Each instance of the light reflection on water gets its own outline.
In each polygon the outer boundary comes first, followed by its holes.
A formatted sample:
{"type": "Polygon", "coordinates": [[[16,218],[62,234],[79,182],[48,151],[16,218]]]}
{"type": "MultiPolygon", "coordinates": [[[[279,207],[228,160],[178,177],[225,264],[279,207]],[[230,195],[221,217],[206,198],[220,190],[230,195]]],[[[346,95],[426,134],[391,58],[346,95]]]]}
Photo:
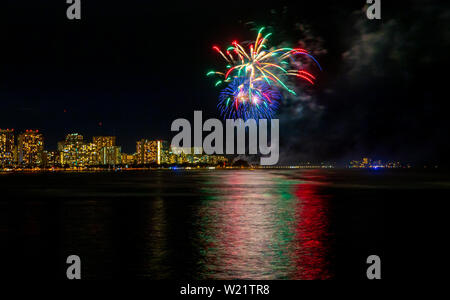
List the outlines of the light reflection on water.
{"type": "Polygon", "coordinates": [[[330,245],[333,240],[330,228],[329,195],[324,188],[330,181],[330,174],[319,170],[298,171],[230,170],[211,171],[130,173],[116,174],[63,174],[55,176],[9,177],[3,186],[10,196],[6,202],[1,202],[4,214],[11,216],[0,224],[1,241],[8,239],[5,258],[14,254],[21,258],[13,261],[12,267],[16,268],[17,261],[36,262],[36,268],[41,268],[47,261],[55,260],[55,268],[47,268],[49,274],[65,274],[65,257],[75,253],[83,258],[83,278],[132,277],[158,279],[321,279],[335,277],[330,266],[330,254],[335,255],[330,245]],[[21,189],[24,181],[28,184],[27,189],[21,189]]]}
{"type": "Polygon", "coordinates": [[[202,190],[206,195],[197,211],[198,217],[197,222],[198,230],[197,242],[201,253],[198,263],[202,267],[200,277],[211,279],[324,279],[331,277],[328,267],[328,246],[327,196],[319,193],[315,183],[289,179],[284,176],[271,173],[246,171],[230,173],[224,173],[209,178],[202,190]]]}

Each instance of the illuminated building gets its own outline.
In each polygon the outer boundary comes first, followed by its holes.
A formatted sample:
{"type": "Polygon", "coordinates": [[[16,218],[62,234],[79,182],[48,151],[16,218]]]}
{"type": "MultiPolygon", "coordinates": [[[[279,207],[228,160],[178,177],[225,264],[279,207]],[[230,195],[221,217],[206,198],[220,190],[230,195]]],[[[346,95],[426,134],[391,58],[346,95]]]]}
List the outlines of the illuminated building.
{"type": "Polygon", "coordinates": [[[151,153],[155,151],[153,151],[151,141],[144,139],[139,140],[141,141],[137,141],[136,145],[137,163],[140,164],[146,164],[152,162],[150,158],[151,158],[151,153]]]}
{"type": "Polygon", "coordinates": [[[52,167],[59,166],[61,165],[60,154],[58,151],[45,151],[44,149],[42,157],[42,166],[47,167],[52,167]]]}
{"type": "Polygon", "coordinates": [[[116,140],[116,136],[101,136],[93,137],[93,143],[85,143],[83,136],[77,133],[76,133],[66,135],[66,140],[58,143],[58,150],[61,151],[61,164],[66,166],[75,167],[82,167],[98,165],[113,165],[121,163],[121,147],[115,146],[116,140]]]}
{"type": "Polygon", "coordinates": [[[170,164],[174,164],[178,163],[178,156],[174,154],[170,151],[170,152],[167,158],[167,163],[170,164]]]}
{"type": "Polygon", "coordinates": [[[99,152],[100,162],[100,164],[105,165],[113,165],[120,164],[121,162],[121,147],[115,146],[103,146],[99,152]]]}
{"type": "Polygon", "coordinates": [[[98,150],[100,150],[104,147],[107,147],[116,146],[116,137],[114,136],[94,136],[93,138],[93,142],[96,146],[98,150]]]}
{"type": "Polygon", "coordinates": [[[181,164],[188,163],[188,159],[186,154],[184,153],[183,152],[179,154],[175,154],[171,151],[168,158],[168,163],[171,164],[181,164]]]}
{"type": "Polygon", "coordinates": [[[0,129],[0,166],[12,166],[15,162],[15,156],[14,133],[14,129],[0,129]]]}
{"type": "Polygon", "coordinates": [[[215,165],[220,165],[224,164],[229,160],[226,157],[218,155],[209,155],[208,158],[208,164],[215,165]]]}
{"type": "Polygon", "coordinates": [[[350,168],[359,168],[361,164],[360,163],[360,162],[356,160],[352,160],[349,165],[350,168]]]}
{"type": "Polygon", "coordinates": [[[215,155],[209,155],[203,154],[203,147],[190,147],[192,148],[175,147],[169,148],[167,158],[167,163],[172,164],[200,164],[217,165],[226,163],[229,160],[223,156],[215,155]],[[201,154],[194,154],[199,153],[201,154]]]}
{"type": "Polygon", "coordinates": [[[19,163],[25,166],[30,167],[37,166],[42,163],[42,154],[44,146],[43,135],[37,130],[26,130],[25,132],[20,134],[18,138],[18,151],[19,163]]]}
{"type": "Polygon", "coordinates": [[[122,153],[121,156],[121,163],[124,165],[132,165],[136,163],[135,156],[136,155],[125,154],[127,153],[122,153]]]}
{"type": "Polygon", "coordinates": [[[362,163],[362,167],[364,168],[369,167],[372,162],[372,159],[368,158],[363,158],[362,163]]]}
{"type": "Polygon", "coordinates": [[[82,135],[77,133],[67,134],[65,141],[58,143],[58,148],[60,152],[61,160],[61,164],[66,166],[75,167],[82,167],[90,165],[98,165],[98,157],[97,146],[93,143],[85,143],[82,135]]]}
{"type": "Polygon", "coordinates": [[[98,165],[99,163],[99,153],[98,153],[96,145],[93,143],[87,143],[82,145],[81,151],[81,160],[80,162],[82,166],[94,165],[98,165]]]}
{"type": "Polygon", "coordinates": [[[83,141],[83,136],[77,133],[67,134],[65,141],[58,143],[58,148],[61,152],[61,165],[71,166],[71,167],[80,165],[80,155],[82,151],[83,141]]]}
{"type": "Polygon", "coordinates": [[[193,164],[206,163],[207,159],[207,155],[203,155],[203,148],[201,147],[192,147],[191,150],[190,154],[186,154],[187,161],[191,164],[193,164]],[[196,153],[201,153],[199,154],[194,154],[196,153]]]}
{"type": "MultiPolygon", "coordinates": [[[[97,160],[98,164],[105,165],[113,164],[117,164],[117,162],[113,163],[105,163],[106,160],[110,162],[115,161],[117,161],[117,159],[111,159],[111,155],[115,156],[114,155],[113,153],[118,152],[112,148],[108,148],[107,150],[103,151],[103,154],[100,153],[104,147],[112,147],[116,146],[116,137],[114,136],[94,136],[93,139],[93,143],[95,146],[95,151],[96,151],[98,155],[97,160]]],[[[120,150],[119,148],[119,152],[120,154],[120,150]]],[[[119,160],[120,162],[120,158],[119,156],[119,160]]]]}
{"type": "Polygon", "coordinates": [[[13,149],[13,164],[17,164],[19,160],[18,153],[18,147],[16,144],[13,149]]]}
{"type": "Polygon", "coordinates": [[[397,161],[398,162],[386,161],[379,160],[373,161],[372,159],[368,158],[364,158],[360,161],[354,160],[350,162],[349,167],[352,168],[370,168],[374,169],[383,168],[401,168],[403,167],[401,163],[397,161]]]}
{"type": "Polygon", "coordinates": [[[187,163],[194,164],[202,162],[204,160],[206,160],[206,155],[198,154],[194,154],[197,153],[203,153],[203,148],[201,147],[192,147],[188,148],[184,147],[172,147],[171,150],[172,153],[176,154],[177,158],[175,162],[180,164],[187,163]],[[202,156],[205,156],[205,157],[202,158],[202,156]]]}
{"type": "Polygon", "coordinates": [[[159,148],[160,146],[159,153],[159,157],[160,157],[159,161],[161,161],[157,164],[165,164],[170,163],[172,153],[170,147],[170,143],[167,141],[161,140],[160,143],[159,148]]]}
{"type": "Polygon", "coordinates": [[[224,156],[214,155],[193,155],[189,157],[189,159],[190,163],[195,164],[201,164],[214,165],[218,165],[226,163],[228,161],[224,156]]]}
{"type": "Polygon", "coordinates": [[[78,143],[83,143],[83,136],[77,133],[71,133],[66,135],[65,143],[67,144],[78,143]]]}
{"type": "Polygon", "coordinates": [[[154,163],[159,164],[163,163],[168,160],[168,146],[167,142],[159,140],[152,141],[146,139],[142,139],[139,141],[137,141],[136,146],[137,164],[150,164],[154,163]]]}
{"type": "Polygon", "coordinates": [[[76,133],[67,134],[64,141],[57,142],[57,151],[44,151],[43,135],[36,130],[27,130],[18,137],[18,146],[14,145],[14,129],[0,130],[0,167],[4,168],[9,166],[13,167],[18,162],[24,167],[34,167],[38,166],[46,168],[58,167],[83,168],[91,166],[108,165],[134,165],[138,164],[157,165],[177,164],[222,165],[226,163],[227,159],[223,156],[204,154],[201,146],[197,148],[193,147],[188,148],[190,154],[186,154],[186,149],[174,148],[172,149],[168,141],[142,139],[136,142],[136,154],[131,154],[121,153],[121,147],[116,145],[116,136],[96,136],[91,143],[85,141],[83,135],[76,133]]]}

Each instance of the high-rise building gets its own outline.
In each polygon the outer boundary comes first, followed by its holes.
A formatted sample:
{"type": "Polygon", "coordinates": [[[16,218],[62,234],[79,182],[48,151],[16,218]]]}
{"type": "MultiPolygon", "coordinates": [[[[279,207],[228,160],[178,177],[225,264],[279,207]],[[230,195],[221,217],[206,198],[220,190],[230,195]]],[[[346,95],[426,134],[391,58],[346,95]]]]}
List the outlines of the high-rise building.
{"type": "Polygon", "coordinates": [[[172,153],[170,149],[170,144],[168,141],[162,140],[161,139],[159,146],[159,163],[157,164],[163,164],[170,163],[171,159],[171,155],[172,153]]]}
{"type": "Polygon", "coordinates": [[[156,144],[152,141],[145,139],[141,139],[139,142],[138,140],[136,144],[137,162],[139,164],[148,164],[156,162],[157,148],[156,144]]]}
{"type": "Polygon", "coordinates": [[[164,141],[158,140],[153,141],[145,139],[141,139],[139,142],[138,140],[136,146],[137,164],[150,164],[154,163],[158,164],[164,163],[168,158],[168,143],[164,141]]]}
{"type": "MultiPolygon", "coordinates": [[[[116,137],[114,136],[94,136],[93,139],[93,143],[98,156],[97,158],[98,164],[107,164],[105,163],[104,162],[104,157],[100,154],[101,150],[105,147],[112,147],[116,146],[116,137]]],[[[113,151],[117,151],[115,150],[111,150],[112,148],[109,150],[104,151],[104,154],[113,151]]]]}
{"type": "Polygon", "coordinates": [[[82,148],[84,144],[83,136],[77,133],[72,133],[66,135],[65,141],[58,143],[58,150],[61,151],[61,165],[67,165],[71,167],[76,167],[81,166],[80,161],[81,154],[82,152],[82,148]]]}
{"type": "Polygon", "coordinates": [[[18,138],[18,153],[19,163],[25,166],[30,167],[37,166],[42,163],[42,153],[44,148],[44,144],[43,135],[37,130],[26,130],[25,132],[20,134],[18,138]]]}
{"type": "Polygon", "coordinates": [[[100,164],[105,165],[116,165],[121,163],[121,147],[115,146],[104,146],[106,147],[102,147],[99,153],[100,160],[100,164]]]}
{"type": "Polygon", "coordinates": [[[14,133],[14,129],[0,129],[0,166],[6,167],[7,166],[12,166],[15,162],[15,154],[14,133]]]}
{"type": "Polygon", "coordinates": [[[80,159],[80,165],[84,166],[93,165],[98,165],[99,163],[99,153],[95,144],[93,143],[84,143],[81,148],[80,159]]]}
{"type": "Polygon", "coordinates": [[[61,154],[61,165],[67,165],[71,167],[84,167],[90,165],[94,165],[98,164],[98,154],[96,146],[94,143],[85,143],[82,135],[77,133],[67,134],[65,141],[58,143],[58,149],[61,154]]]}

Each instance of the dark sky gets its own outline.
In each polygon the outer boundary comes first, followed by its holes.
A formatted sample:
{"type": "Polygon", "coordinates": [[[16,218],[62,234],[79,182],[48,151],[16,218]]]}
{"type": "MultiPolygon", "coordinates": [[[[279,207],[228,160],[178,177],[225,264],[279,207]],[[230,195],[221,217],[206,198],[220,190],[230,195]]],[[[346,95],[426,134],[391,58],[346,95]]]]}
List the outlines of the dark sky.
{"type": "Polygon", "coordinates": [[[431,1],[402,2],[394,6],[382,0],[382,20],[368,20],[363,11],[365,0],[344,3],[333,1],[296,1],[294,5],[275,0],[269,5],[259,2],[232,4],[213,2],[202,4],[184,0],[181,4],[167,1],[165,5],[135,0],[120,1],[82,0],[82,21],[67,20],[65,0],[55,1],[3,1],[0,13],[0,93],[1,109],[0,128],[14,128],[18,131],[34,127],[44,132],[47,149],[55,149],[57,142],[70,132],[78,132],[89,138],[94,135],[111,134],[118,136],[118,142],[126,152],[134,152],[136,140],[142,138],[171,138],[170,125],[173,120],[181,117],[192,119],[194,110],[203,110],[205,117],[219,117],[216,107],[218,91],[204,73],[219,64],[220,59],[211,49],[212,45],[227,46],[231,40],[254,39],[254,27],[269,26],[274,30],[273,44],[306,42],[306,48],[316,53],[324,69],[318,76],[317,86],[300,97],[287,102],[280,111],[282,162],[305,160],[345,160],[367,155],[381,159],[400,159],[404,161],[448,163],[448,113],[442,105],[446,102],[447,78],[438,74],[447,67],[450,38],[450,8],[439,6],[431,1]]]}

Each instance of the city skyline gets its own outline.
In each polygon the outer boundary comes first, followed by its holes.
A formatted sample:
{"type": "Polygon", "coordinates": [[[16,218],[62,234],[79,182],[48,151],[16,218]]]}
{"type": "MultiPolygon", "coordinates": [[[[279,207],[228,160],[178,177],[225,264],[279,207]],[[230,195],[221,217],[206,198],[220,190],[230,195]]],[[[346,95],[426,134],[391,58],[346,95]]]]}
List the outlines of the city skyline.
{"type": "MultiPolygon", "coordinates": [[[[156,165],[199,164],[220,164],[228,161],[223,154],[206,155],[200,147],[200,154],[194,155],[194,147],[191,147],[192,155],[181,154],[175,155],[173,149],[168,141],[145,138],[138,139],[135,144],[136,151],[129,153],[122,152],[122,146],[117,144],[117,136],[94,136],[86,140],[86,136],[79,133],[69,133],[65,135],[65,139],[57,143],[56,149],[52,150],[45,147],[45,137],[42,131],[35,129],[26,129],[15,136],[15,128],[0,129],[0,167],[14,166],[43,167],[55,166],[64,167],[82,167],[120,165],[129,166],[147,165],[152,164],[156,165]]],[[[411,168],[415,164],[389,160],[373,159],[366,156],[360,160],[354,159],[350,160],[344,164],[329,161],[315,162],[308,161],[298,162],[288,165],[276,164],[273,168],[281,167],[286,168],[298,167],[311,168],[332,168],[336,167],[357,168],[411,168]]],[[[430,163],[430,168],[438,168],[437,164],[430,163]]],[[[234,155],[235,160],[242,159],[240,155],[234,155]]],[[[252,163],[250,158],[249,165],[258,166],[252,163]]],[[[263,168],[271,168],[269,165],[263,168]]]]}
{"type": "Polygon", "coordinates": [[[136,151],[132,153],[122,152],[121,146],[116,144],[117,136],[93,136],[91,140],[78,133],[67,133],[64,140],[58,142],[56,150],[49,150],[45,148],[45,141],[43,133],[38,130],[27,129],[15,136],[15,129],[0,129],[0,167],[4,168],[13,167],[19,167],[32,168],[37,167],[50,168],[57,167],[70,168],[119,165],[123,166],[144,165],[166,165],[189,164],[223,165],[228,161],[223,155],[205,155],[201,149],[200,154],[196,154],[174,153],[169,141],[143,138],[136,141],[136,151]]]}

